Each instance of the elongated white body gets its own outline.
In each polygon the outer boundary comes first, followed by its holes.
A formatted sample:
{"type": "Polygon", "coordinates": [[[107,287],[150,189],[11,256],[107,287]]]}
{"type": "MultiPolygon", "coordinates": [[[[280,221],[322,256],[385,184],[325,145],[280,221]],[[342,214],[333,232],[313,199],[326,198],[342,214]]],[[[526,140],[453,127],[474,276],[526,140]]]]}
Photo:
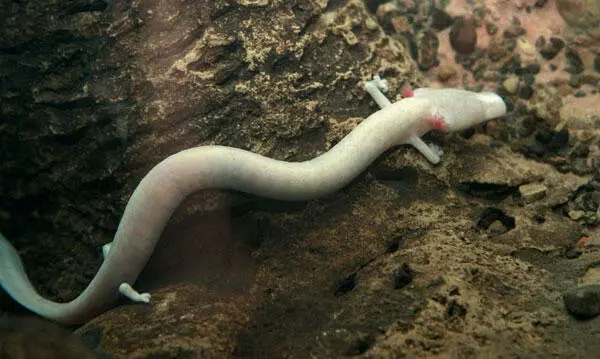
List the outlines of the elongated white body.
{"type": "MultiPolygon", "coordinates": [[[[505,104],[499,96],[489,93],[483,94],[451,89],[418,89],[413,96],[385,106],[367,118],[330,150],[312,160],[301,162],[280,161],[239,149],[221,146],[203,146],[182,151],[167,158],[155,166],[142,180],[130,198],[105,261],[87,288],[70,303],[57,303],[41,297],[30,283],[17,252],[0,233],[0,284],[16,301],[39,315],[61,323],[82,323],[112,307],[118,298],[120,285],[125,293],[134,292],[128,284],[133,284],[146,264],[172,213],[189,194],[204,188],[232,189],[275,199],[290,200],[307,200],[331,193],[345,186],[386,150],[395,145],[411,142],[434,127],[428,118],[442,119],[447,131],[460,130],[502,115],[506,112],[505,104]]],[[[148,294],[140,296],[145,301],[149,300],[148,294]]]]}

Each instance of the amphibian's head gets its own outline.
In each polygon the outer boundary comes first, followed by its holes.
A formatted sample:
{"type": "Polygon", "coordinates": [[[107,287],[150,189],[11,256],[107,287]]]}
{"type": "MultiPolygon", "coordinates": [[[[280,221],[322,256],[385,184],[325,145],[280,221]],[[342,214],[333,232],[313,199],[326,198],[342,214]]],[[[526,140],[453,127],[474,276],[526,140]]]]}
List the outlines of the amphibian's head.
{"type": "Polygon", "coordinates": [[[460,131],[505,114],[507,110],[506,105],[503,100],[499,95],[490,92],[478,93],[471,91],[447,88],[448,89],[421,88],[414,91],[414,98],[425,98],[430,101],[432,108],[432,116],[443,119],[443,124],[435,127],[447,132],[460,131]]]}

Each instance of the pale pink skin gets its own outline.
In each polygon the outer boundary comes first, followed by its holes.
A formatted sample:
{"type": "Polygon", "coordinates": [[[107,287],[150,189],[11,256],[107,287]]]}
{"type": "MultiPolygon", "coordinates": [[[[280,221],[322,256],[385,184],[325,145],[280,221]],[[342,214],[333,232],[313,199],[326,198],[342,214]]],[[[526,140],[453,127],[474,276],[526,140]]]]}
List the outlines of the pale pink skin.
{"type": "Polygon", "coordinates": [[[160,162],[143,178],[129,200],[110,249],[99,271],[85,290],[70,303],[57,303],[41,297],[30,284],[17,251],[0,233],[0,285],[17,301],[30,310],[48,319],[67,324],[82,323],[113,307],[120,294],[119,288],[125,292],[131,292],[129,285],[134,283],[147,262],[173,212],[187,196],[196,191],[207,188],[227,188],[281,200],[307,200],[331,193],[345,186],[386,150],[396,145],[408,143],[436,127],[449,131],[460,130],[504,114],[507,108],[501,98],[494,94],[451,89],[417,89],[412,96],[384,107],[367,118],[330,150],[311,160],[297,163],[276,160],[243,150],[224,146],[203,146],[181,151],[160,162]]]}
{"type": "MultiPolygon", "coordinates": [[[[443,131],[447,129],[446,121],[445,121],[444,117],[440,116],[426,116],[422,119],[431,125],[433,129],[443,131]]],[[[414,92],[409,85],[403,85],[400,93],[403,98],[414,97],[414,92]]]]}

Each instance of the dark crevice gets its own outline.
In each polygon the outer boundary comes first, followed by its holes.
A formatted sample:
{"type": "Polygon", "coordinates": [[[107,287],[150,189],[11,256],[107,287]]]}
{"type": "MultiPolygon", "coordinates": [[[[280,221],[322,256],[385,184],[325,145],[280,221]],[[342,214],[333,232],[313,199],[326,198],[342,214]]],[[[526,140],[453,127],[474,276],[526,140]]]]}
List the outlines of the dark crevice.
{"type": "Polygon", "coordinates": [[[501,201],[514,194],[517,193],[518,189],[516,186],[510,186],[502,184],[497,184],[473,182],[462,182],[457,185],[457,190],[462,193],[468,195],[479,198],[487,199],[488,200],[501,201]]]}

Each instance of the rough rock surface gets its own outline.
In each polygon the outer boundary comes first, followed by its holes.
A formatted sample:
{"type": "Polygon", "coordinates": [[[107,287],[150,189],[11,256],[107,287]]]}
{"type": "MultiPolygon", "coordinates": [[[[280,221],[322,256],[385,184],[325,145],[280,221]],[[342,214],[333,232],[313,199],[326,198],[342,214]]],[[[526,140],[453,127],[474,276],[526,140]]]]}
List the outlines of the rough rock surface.
{"type": "MultiPolygon", "coordinates": [[[[192,196],[175,215],[138,285],[154,292],[152,305],[121,305],[77,329],[76,334],[96,352],[108,358],[193,358],[200,357],[327,358],[350,356],[367,358],[490,357],[582,357],[600,350],[595,320],[577,322],[563,309],[562,294],[599,263],[600,253],[589,249],[577,257],[567,255],[584,234],[595,240],[599,234],[570,219],[563,210],[574,192],[591,177],[559,172],[555,167],[527,158],[485,135],[443,136],[434,134],[428,137],[447,152],[440,166],[432,167],[415,150],[404,147],[385,155],[347,188],[324,198],[304,203],[284,203],[238,194],[218,198],[235,206],[207,214],[203,195],[192,196]],[[545,198],[525,204],[518,196],[519,185],[541,182],[548,190],[545,198]]],[[[42,294],[56,300],[73,299],[85,286],[101,263],[100,247],[112,237],[128,197],[146,171],[169,154],[192,146],[215,143],[247,149],[290,162],[309,159],[327,150],[359,121],[378,108],[360,88],[360,82],[377,73],[391,80],[392,99],[403,82],[424,83],[404,44],[386,34],[375,16],[378,1],[273,0],[104,2],[97,0],[73,0],[59,3],[19,2],[0,7],[0,18],[8,25],[0,38],[0,80],[0,229],[22,253],[28,273],[42,294]]],[[[7,298],[0,298],[3,310],[17,312],[7,298]]]]}

